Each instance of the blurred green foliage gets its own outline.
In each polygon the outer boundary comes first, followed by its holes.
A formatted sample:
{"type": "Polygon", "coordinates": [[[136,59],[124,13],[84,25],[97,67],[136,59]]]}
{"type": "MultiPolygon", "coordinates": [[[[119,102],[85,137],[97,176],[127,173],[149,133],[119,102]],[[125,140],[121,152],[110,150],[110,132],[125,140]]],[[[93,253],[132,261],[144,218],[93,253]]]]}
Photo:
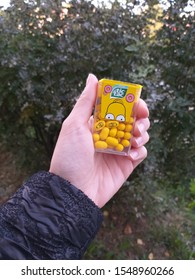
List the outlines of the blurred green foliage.
{"type": "Polygon", "coordinates": [[[36,1],[12,0],[11,5],[6,11],[0,9],[0,139],[16,150],[19,155],[20,161],[36,169],[47,167],[54,147],[61,124],[70,112],[75,101],[83,89],[88,73],[92,72],[99,78],[110,78],[143,84],[143,98],[147,101],[150,111],[151,128],[148,149],[148,158],[131,178],[135,182],[138,175],[145,188],[136,187],[136,197],[135,202],[139,200],[142,207],[141,213],[145,212],[148,204],[152,203],[153,198],[149,193],[155,193],[160,188],[168,189],[172,194],[180,191],[179,200],[183,196],[194,209],[190,196],[194,195],[194,184],[191,180],[195,174],[195,96],[194,92],[195,84],[195,58],[194,54],[195,32],[193,13],[185,11],[188,1],[165,1],[169,3],[164,10],[159,3],[164,1],[126,1],[126,5],[122,5],[119,1],[114,1],[109,8],[104,5],[97,7],[93,5],[91,1],[82,0],[62,1],[42,0],[36,1]],[[135,14],[135,6],[138,12],[135,14]]]}
{"type": "Polygon", "coordinates": [[[0,105],[1,133],[2,137],[14,140],[10,141],[26,153],[26,160],[33,158],[33,151],[38,152],[41,148],[41,154],[51,156],[58,131],[62,121],[69,113],[75,100],[83,89],[88,72],[94,72],[99,78],[106,77],[128,80],[130,71],[134,64],[133,59],[125,50],[125,46],[129,45],[132,39],[138,41],[143,39],[142,29],[146,23],[133,16],[131,10],[122,8],[117,1],[111,9],[97,8],[88,1],[72,1],[62,7],[61,1],[29,1],[28,5],[25,0],[11,1],[11,7],[2,13],[0,29],[0,61],[1,65],[0,76],[1,81],[0,92],[0,105]]]}

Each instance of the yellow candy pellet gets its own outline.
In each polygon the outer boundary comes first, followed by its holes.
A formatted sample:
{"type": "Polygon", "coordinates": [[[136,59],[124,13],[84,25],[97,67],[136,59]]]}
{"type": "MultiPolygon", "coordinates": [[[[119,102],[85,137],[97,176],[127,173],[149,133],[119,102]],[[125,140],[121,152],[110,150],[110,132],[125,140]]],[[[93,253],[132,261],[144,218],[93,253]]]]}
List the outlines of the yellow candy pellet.
{"type": "Polygon", "coordinates": [[[130,132],[132,130],[133,126],[131,124],[127,124],[125,127],[125,131],[128,132],[130,132]]]}
{"type": "Polygon", "coordinates": [[[94,132],[93,137],[94,142],[98,141],[100,138],[99,134],[95,133],[94,132]]]}
{"type": "Polygon", "coordinates": [[[116,138],[112,137],[107,137],[106,142],[108,145],[114,146],[114,147],[118,145],[118,140],[116,138]]]}
{"type": "Polygon", "coordinates": [[[117,133],[117,127],[116,129],[115,127],[111,129],[109,133],[109,134],[111,137],[115,137],[117,133]]]}
{"type": "Polygon", "coordinates": [[[116,150],[119,151],[123,151],[124,147],[122,144],[118,144],[116,147],[116,150]]]}
{"type": "Polygon", "coordinates": [[[114,128],[118,127],[119,123],[118,121],[107,121],[106,124],[107,127],[110,128],[110,129],[116,127],[114,128]]]}
{"type": "Polygon", "coordinates": [[[96,122],[94,126],[95,131],[99,131],[105,127],[105,121],[101,120],[97,122],[96,122]]]}
{"type": "Polygon", "coordinates": [[[128,139],[127,140],[131,138],[131,134],[129,132],[125,132],[124,135],[124,139],[128,139]]]}
{"type": "Polygon", "coordinates": [[[134,122],[134,118],[132,117],[130,117],[129,123],[133,123],[134,122]]]}
{"type": "Polygon", "coordinates": [[[108,136],[109,134],[109,129],[110,128],[104,127],[101,132],[100,134],[100,138],[101,140],[105,140],[108,136]]]}
{"type": "Polygon", "coordinates": [[[108,145],[108,149],[113,149],[114,147],[115,146],[108,145]]]}
{"type": "Polygon", "coordinates": [[[123,138],[125,133],[123,132],[125,131],[120,131],[120,129],[117,133],[117,137],[119,138],[123,138]]]}
{"type": "Polygon", "coordinates": [[[124,139],[121,141],[121,144],[125,147],[129,147],[130,146],[130,142],[128,140],[124,139]]]}
{"type": "Polygon", "coordinates": [[[106,142],[104,141],[99,141],[95,142],[95,148],[98,149],[107,149],[108,146],[106,142]]]}
{"type": "Polygon", "coordinates": [[[125,128],[125,124],[124,123],[120,123],[118,126],[118,130],[124,130],[125,128]]]}

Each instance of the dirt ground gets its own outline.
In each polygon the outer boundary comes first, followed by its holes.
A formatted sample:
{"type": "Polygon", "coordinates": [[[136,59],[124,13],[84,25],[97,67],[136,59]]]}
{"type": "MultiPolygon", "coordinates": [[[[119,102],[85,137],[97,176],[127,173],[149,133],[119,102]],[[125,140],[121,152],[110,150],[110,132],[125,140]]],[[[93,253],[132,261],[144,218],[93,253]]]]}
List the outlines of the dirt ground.
{"type": "Polygon", "coordinates": [[[10,151],[9,153],[1,143],[0,146],[0,204],[1,204],[5,201],[19,188],[23,181],[27,173],[23,170],[19,169],[19,167],[17,167],[16,160],[14,156],[10,151]]]}

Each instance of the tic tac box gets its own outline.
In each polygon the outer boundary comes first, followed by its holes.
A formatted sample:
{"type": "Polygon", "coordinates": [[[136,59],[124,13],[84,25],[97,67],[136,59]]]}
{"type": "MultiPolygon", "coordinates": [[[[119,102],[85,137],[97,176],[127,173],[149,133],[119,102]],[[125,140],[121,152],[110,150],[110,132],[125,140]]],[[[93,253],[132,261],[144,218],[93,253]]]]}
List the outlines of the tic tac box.
{"type": "Polygon", "coordinates": [[[135,120],[136,115],[135,112],[135,105],[138,101],[141,93],[142,87],[141,85],[137,84],[128,83],[120,81],[105,79],[103,79],[98,82],[97,96],[94,114],[93,138],[95,150],[98,152],[110,153],[115,154],[127,156],[131,147],[131,142],[135,120]]]}

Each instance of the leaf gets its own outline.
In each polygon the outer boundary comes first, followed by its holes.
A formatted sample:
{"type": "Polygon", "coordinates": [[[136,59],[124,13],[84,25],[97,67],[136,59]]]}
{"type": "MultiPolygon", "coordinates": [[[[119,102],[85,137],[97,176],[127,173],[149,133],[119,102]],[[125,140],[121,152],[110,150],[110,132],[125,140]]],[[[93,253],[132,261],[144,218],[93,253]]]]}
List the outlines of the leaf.
{"type": "Polygon", "coordinates": [[[191,194],[195,195],[195,179],[191,179],[190,186],[190,190],[191,194]]]}
{"type": "Polygon", "coordinates": [[[164,254],[166,257],[170,257],[170,253],[167,251],[166,250],[164,254]]]}
{"type": "Polygon", "coordinates": [[[129,235],[132,234],[132,229],[130,225],[128,224],[127,224],[124,229],[124,233],[125,235],[129,235]]]}
{"type": "Polygon", "coordinates": [[[149,261],[150,260],[153,260],[154,258],[154,254],[151,252],[148,256],[149,261]]]}
{"type": "Polygon", "coordinates": [[[138,51],[138,47],[134,45],[130,45],[132,46],[127,46],[125,49],[126,51],[131,52],[137,52],[138,51]]]}
{"type": "Polygon", "coordinates": [[[109,215],[109,212],[106,210],[104,212],[103,210],[103,215],[106,219],[109,215]]]}
{"type": "Polygon", "coordinates": [[[142,246],[145,245],[145,244],[142,239],[137,239],[137,244],[142,246]]]}
{"type": "Polygon", "coordinates": [[[195,201],[191,201],[193,202],[189,203],[188,207],[192,210],[194,210],[195,208],[195,201]]]}

